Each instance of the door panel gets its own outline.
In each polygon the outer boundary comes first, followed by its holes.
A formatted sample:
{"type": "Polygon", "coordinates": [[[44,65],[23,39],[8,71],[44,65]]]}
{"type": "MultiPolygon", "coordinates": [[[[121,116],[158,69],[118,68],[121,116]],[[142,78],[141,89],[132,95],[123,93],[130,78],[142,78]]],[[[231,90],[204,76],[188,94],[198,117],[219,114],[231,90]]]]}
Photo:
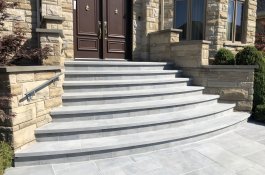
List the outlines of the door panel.
{"type": "Polygon", "coordinates": [[[105,0],[104,7],[104,12],[103,17],[105,28],[105,35],[103,43],[104,55],[105,58],[110,58],[125,59],[126,43],[126,0],[105,0]]]}
{"type": "Polygon", "coordinates": [[[100,39],[98,38],[99,32],[99,24],[100,10],[98,0],[77,0],[76,3],[75,21],[75,57],[82,58],[99,58],[100,56],[100,39]]]}

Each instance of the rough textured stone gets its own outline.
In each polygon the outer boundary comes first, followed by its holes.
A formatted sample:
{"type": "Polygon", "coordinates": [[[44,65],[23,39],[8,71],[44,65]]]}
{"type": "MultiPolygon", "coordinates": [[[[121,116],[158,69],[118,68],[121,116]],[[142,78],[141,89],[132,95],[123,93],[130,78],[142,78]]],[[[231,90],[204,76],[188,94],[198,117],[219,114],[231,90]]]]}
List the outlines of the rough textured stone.
{"type": "MultiPolygon", "coordinates": [[[[0,79],[6,82],[5,84],[2,83],[3,88],[0,89],[0,95],[4,95],[9,93],[9,88],[12,95],[12,99],[7,99],[6,104],[11,104],[4,107],[2,105],[1,108],[8,108],[9,112],[16,115],[11,121],[12,125],[11,130],[13,131],[7,132],[1,137],[6,138],[9,140],[13,140],[14,149],[18,149],[26,144],[31,142],[35,140],[34,129],[50,122],[51,118],[49,114],[52,108],[61,104],[62,87],[62,83],[56,83],[52,86],[48,86],[35,93],[30,101],[25,100],[21,101],[25,93],[42,84],[59,72],[58,70],[54,71],[37,70],[30,73],[24,72],[12,73],[1,73],[0,79]],[[7,76],[9,79],[5,80],[7,76]]],[[[0,128],[7,129],[9,128],[1,123],[0,128]]],[[[64,81],[61,77],[59,81],[64,81]]]]}
{"type": "Polygon", "coordinates": [[[246,68],[242,69],[231,66],[223,66],[223,68],[209,67],[205,66],[204,68],[184,68],[184,75],[193,79],[192,83],[195,85],[201,86],[205,87],[204,93],[212,94],[216,94],[220,95],[220,100],[224,102],[235,103],[236,105],[236,110],[241,111],[246,111],[251,112],[253,103],[252,104],[253,97],[254,77],[253,72],[254,74],[254,68],[246,68]]]}
{"type": "Polygon", "coordinates": [[[45,107],[47,108],[51,108],[60,106],[62,104],[62,100],[59,96],[59,98],[53,98],[45,101],[45,107]]]}
{"type": "Polygon", "coordinates": [[[26,144],[35,140],[34,130],[36,129],[36,125],[32,125],[30,126],[25,128],[17,131],[16,132],[15,131],[13,135],[14,141],[14,148],[18,148],[26,144]]]}
{"type": "Polygon", "coordinates": [[[35,76],[35,81],[46,80],[48,80],[56,75],[55,74],[54,72],[45,72],[43,73],[36,73],[35,76]]]}
{"type": "Polygon", "coordinates": [[[225,90],[222,90],[220,95],[221,95],[222,98],[220,99],[229,100],[244,100],[248,98],[248,91],[247,91],[243,89],[229,89],[225,90]]]}

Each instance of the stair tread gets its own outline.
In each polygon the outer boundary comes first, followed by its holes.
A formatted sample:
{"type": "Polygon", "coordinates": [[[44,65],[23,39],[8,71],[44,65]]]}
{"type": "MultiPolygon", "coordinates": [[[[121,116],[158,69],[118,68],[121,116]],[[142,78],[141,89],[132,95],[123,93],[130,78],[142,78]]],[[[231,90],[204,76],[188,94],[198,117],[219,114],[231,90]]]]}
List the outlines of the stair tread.
{"type": "Polygon", "coordinates": [[[213,104],[215,105],[202,106],[198,108],[189,109],[181,111],[158,114],[139,116],[123,118],[106,119],[96,120],[79,121],[67,122],[53,122],[46,125],[40,128],[36,129],[37,134],[49,133],[72,132],[90,131],[95,130],[111,129],[116,128],[121,128],[137,126],[141,126],[153,124],[158,124],[170,122],[189,120],[195,118],[197,118],[214,114],[231,109],[236,105],[233,104],[213,104]]]}
{"type": "Polygon", "coordinates": [[[139,62],[123,61],[66,61],[65,63],[66,67],[68,65],[121,65],[125,66],[126,65],[130,66],[137,65],[141,66],[142,65],[151,66],[155,65],[153,66],[158,66],[173,65],[173,63],[163,62],[139,62]]]}
{"type": "Polygon", "coordinates": [[[124,97],[142,95],[148,95],[165,94],[176,93],[187,92],[203,90],[204,88],[205,87],[193,86],[185,86],[187,87],[182,87],[166,88],[148,89],[134,90],[130,90],[130,93],[127,92],[129,91],[110,91],[90,92],[68,92],[64,94],[63,95],[63,99],[71,99],[90,98],[109,97],[124,97]]]}
{"type": "Polygon", "coordinates": [[[64,82],[64,86],[70,85],[71,86],[89,85],[123,85],[140,84],[147,84],[158,83],[175,82],[186,82],[190,81],[190,78],[169,78],[167,79],[143,79],[125,80],[111,80],[87,81],[66,81],[64,82]]]}
{"type": "Polygon", "coordinates": [[[55,115],[58,114],[80,114],[85,113],[104,112],[117,111],[124,110],[145,109],[153,108],[158,107],[163,107],[175,105],[178,106],[189,104],[193,104],[201,102],[214,100],[219,98],[219,95],[193,95],[195,96],[187,97],[182,97],[175,99],[155,100],[136,102],[125,103],[115,104],[95,105],[77,106],[65,106],[52,110],[51,114],[55,115]]]}
{"type": "Polygon", "coordinates": [[[224,116],[209,120],[205,121],[198,122],[195,124],[191,124],[184,126],[173,128],[134,134],[116,136],[99,138],[87,139],[64,141],[38,142],[28,147],[23,150],[17,151],[15,155],[17,157],[42,156],[77,153],[103,151],[124,148],[132,147],[157,143],[162,143],[167,141],[171,141],[181,139],[188,138],[216,131],[231,126],[248,118],[250,114],[239,112],[231,113],[231,115],[224,116]]]}
{"type": "Polygon", "coordinates": [[[132,75],[153,74],[166,74],[179,73],[183,71],[179,70],[149,70],[133,71],[87,71],[83,70],[85,71],[65,71],[65,74],[73,74],[80,75],[78,74],[93,75],[122,75],[120,74],[132,75]]]}

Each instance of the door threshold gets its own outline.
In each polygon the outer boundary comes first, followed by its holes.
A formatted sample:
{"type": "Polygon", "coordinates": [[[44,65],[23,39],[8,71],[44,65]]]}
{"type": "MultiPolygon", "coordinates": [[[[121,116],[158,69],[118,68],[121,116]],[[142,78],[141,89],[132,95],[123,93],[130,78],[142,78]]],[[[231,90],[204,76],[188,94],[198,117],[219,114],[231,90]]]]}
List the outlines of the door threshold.
{"type": "Polygon", "coordinates": [[[100,59],[96,58],[76,58],[73,60],[78,61],[129,61],[125,59],[121,59],[115,58],[117,59],[113,58],[100,59]]]}

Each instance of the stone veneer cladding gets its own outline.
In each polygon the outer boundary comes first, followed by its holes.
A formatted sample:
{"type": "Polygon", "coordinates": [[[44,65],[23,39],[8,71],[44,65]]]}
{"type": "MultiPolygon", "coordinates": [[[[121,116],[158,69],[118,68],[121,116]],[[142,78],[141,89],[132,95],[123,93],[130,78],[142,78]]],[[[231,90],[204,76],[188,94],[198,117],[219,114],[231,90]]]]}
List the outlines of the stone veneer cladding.
{"type": "MultiPolygon", "coordinates": [[[[228,0],[208,0],[207,3],[206,17],[205,40],[209,40],[213,43],[210,46],[210,56],[211,58],[220,47],[227,47],[234,51],[237,51],[245,45],[250,45],[254,43],[255,39],[256,17],[257,0],[246,0],[245,23],[245,29],[243,41],[238,43],[226,42],[226,31],[228,7],[228,0]]],[[[51,59],[46,62],[46,64],[63,64],[65,58],[68,59],[73,59],[74,56],[73,51],[73,17],[72,0],[43,0],[42,11],[42,15],[65,17],[64,21],[60,23],[58,22],[46,21],[46,29],[56,29],[63,30],[64,38],[60,38],[58,35],[52,34],[40,34],[41,45],[51,45],[54,50],[51,56],[51,59]]],[[[145,60],[149,60],[149,42],[148,33],[160,30],[160,0],[133,0],[133,57],[136,61],[140,59],[145,60]]],[[[36,0],[22,0],[16,9],[7,9],[11,16],[5,23],[7,31],[1,33],[5,34],[13,30],[18,24],[28,28],[27,36],[32,39],[33,43],[36,44],[37,38],[35,31],[37,19],[36,18],[36,0]]],[[[165,29],[173,28],[174,5],[173,0],[165,0],[165,24],[165,29]]]]}

